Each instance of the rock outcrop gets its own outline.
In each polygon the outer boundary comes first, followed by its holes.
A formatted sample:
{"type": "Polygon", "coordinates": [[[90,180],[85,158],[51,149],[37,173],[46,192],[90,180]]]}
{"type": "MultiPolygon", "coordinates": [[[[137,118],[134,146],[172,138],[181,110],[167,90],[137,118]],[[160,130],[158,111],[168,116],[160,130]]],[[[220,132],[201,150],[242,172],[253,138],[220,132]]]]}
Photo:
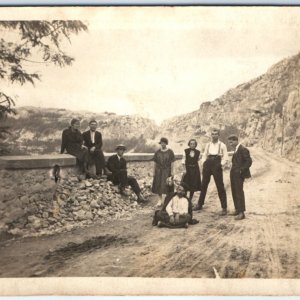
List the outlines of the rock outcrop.
{"type": "Polygon", "coordinates": [[[245,144],[250,145],[256,144],[269,151],[280,153],[283,147],[283,155],[295,161],[300,162],[300,126],[300,54],[297,55],[283,60],[273,66],[264,74],[248,82],[229,90],[220,97],[211,102],[202,103],[199,110],[167,120],[161,126],[161,134],[168,136],[175,144],[185,143],[190,137],[196,137],[200,142],[206,142],[208,139],[208,133],[213,126],[222,129],[224,139],[231,133],[238,133],[245,144]]]}
{"type": "MultiPolygon", "coordinates": [[[[63,167],[60,172],[61,180],[56,184],[53,177],[52,168],[18,169],[0,170],[0,240],[11,238],[15,236],[30,236],[56,233],[70,230],[79,226],[89,225],[96,222],[101,224],[116,219],[133,218],[136,213],[143,213],[143,206],[136,202],[137,198],[130,188],[126,189],[128,196],[120,195],[118,188],[104,178],[83,180],[77,167],[63,167]]],[[[153,172],[153,161],[149,160],[128,161],[128,174],[136,178],[146,199],[150,200],[152,195],[151,190],[153,172]]],[[[174,168],[179,180],[181,172],[181,160],[176,160],[174,168]]]]}
{"type": "MultiPolygon", "coordinates": [[[[6,125],[10,127],[11,135],[9,135],[5,143],[9,144],[14,154],[28,154],[57,153],[60,148],[62,130],[68,127],[72,118],[77,118],[81,120],[81,130],[82,132],[88,129],[88,124],[91,119],[97,120],[99,129],[106,141],[106,146],[110,147],[121,141],[134,139],[129,146],[137,144],[136,139],[142,139],[146,142],[147,139],[151,139],[157,134],[158,126],[152,120],[135,115],[119,115],[112,113],[108,113],[76,112],[64,109],[28,107],[20,107],[16,109],[17,114],[6,119],[6,125]]],[[[103,149],[108,152],[112,150],[111,149],[103,149]]]]}
{"type": "MultiPolygon", "coordinates": [[[[57,186],[54,194],[53,201],[39,201],[39,206],[35,214],[29,215],[25,226],[9,230],[13,233],[26,233],[39,232],[39,234],[51,233],[64,230],[70,230],[78,226],[87,225],[97,222],[103,223],[115,219],[126,218],[130,217],[141,207],[136,201],[137,197],[130,189],[128,192],[128,197],[120,195],[118,188],[108,181],[104,179],[96,180],[90,179],[79,182],[78,177],[74,176],[62,180],[57,186]]],[[[143,193],[147,198],[150,194],[150,184],[140,180],[140,184],[143,193]]]]}
{"type": "Polygon", "coordinates": [[[211,102],[201,103],[199,110],[164,121],[159,128],[153,121],[137,116],[122,116],[111,113],[96,114],[89,112],[74,112],[63,109],[46,109],[30,107],[18,108],[18,114],[7,121],[13,133],[7,141],[14,149],[16,153],[53,153],[59,150],[62,130],[68,126],[71,118],[76,117],[81,119],[81,131],[87,129],[89,120],[94,118],[98,121],[100,129],[106,141],[104,150],[109,152],[117,142],[125,141],[130,151],[143,152],[152,152],[157,145],[157,141],[160,136],[165,136],[169,138],[175,151],[182,150],[189,138],[197,138],[201,148],[209,139],[209,133],[212,127],[217,127],[221,129],[222,139],[226,140],[228,135],[232,133],[237,133],[246,145],[258,145],[267,150],[281,154],[295,161],[300,161],[299,143],[300,139],[300,54],[283,60],[273,66],[264,74],[248,82],[229,90],[223,95],[211,102]]]}

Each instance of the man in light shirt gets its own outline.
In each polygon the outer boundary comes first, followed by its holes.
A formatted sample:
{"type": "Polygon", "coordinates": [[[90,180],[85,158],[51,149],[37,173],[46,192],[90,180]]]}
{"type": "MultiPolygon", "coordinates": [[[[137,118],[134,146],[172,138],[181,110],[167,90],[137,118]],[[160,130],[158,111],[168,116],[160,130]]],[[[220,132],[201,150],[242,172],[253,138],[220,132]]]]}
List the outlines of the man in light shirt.
{"type": "Polygon", "coordinates": [[[191,216],[188,211],[189,209],[189,202],[186,197],[186,193],[185,189],[183,185],[179,185],[177,188],[176,193],[169,202],[165,210],[158,211],[157,216],[158,223],[157,224],[158,227],[181,227],[188,228],[188,224],[191,219],[191,216]]]}
{"type": "Polygon", "coordinates": [[[194,210],[201,210],[204,204],[208,186],[210,181],[211,176],[213,176],[217,189],[219,198],[221,203],[222,210],[220,215],[227,215],[227,197],[224,185],[223,178],[223,168],[228,160],[228,154],[226,145],[219,140],[219,129],[213,129],[211,135],[211,142],[206,145],[205,150],[202,157],[202,163],[203,167],[202,178],[201,193],[197,204],[194,210]]]}
{"type": "Polygon", "coordinates": [[[96,175],[100,176],[103,175],[105,168],[105,160],[104,155],[102,149],[102,137],[101,133],[97,130],[97,124],[96,120],[91,120],[89,123],[90,130],[87,131],[82,134],[84,144],[88,149],[89,156],[89,160],[95,163],[96,171],[96,175]]]}

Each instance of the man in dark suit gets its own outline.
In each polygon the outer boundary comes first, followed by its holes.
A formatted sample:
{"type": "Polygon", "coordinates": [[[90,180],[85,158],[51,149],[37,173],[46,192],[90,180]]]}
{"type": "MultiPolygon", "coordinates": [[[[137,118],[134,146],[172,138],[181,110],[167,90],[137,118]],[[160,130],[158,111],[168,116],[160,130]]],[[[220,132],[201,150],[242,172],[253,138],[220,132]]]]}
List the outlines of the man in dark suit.
{"type": "Polygon", "coordinates": [[[250,169],[249,169],[252,164],[252,159],[251,159],[249,150],[238,142],[238,137],[234,135],[230,135],[228,139],[230,146],[234,149],[234,153],[232,159],[232,165],[230,173],[230,177],[232,194],[235,210],[234,215],[236,215],[235,220],[241,220],[245,218],[245,213],[244,215],[245,207],[245,197],[243,188],[244,180],[251,177],[250,169]]]}
{"type": "Polygon", "coordinates": [[[91,120],[89,123],[90,130],[86,131],[82,134],[84,144],[88,149],[89,155],[89,159],[93,161],[95,163],[96,171],[96,175],[101,176],[104,172],[105,166],[105,162],[104,155],[102,149],[102,136],[100,132],[96,131],[97,127],[97,123],[95,120],[91,120]]]}
{"type": "Polygon", "coordinates": [[[120,190],[120,194],[126,195],[125,190],[126,186],[130,185],[132,189],[135,194],[136,194],[138,198],[138,202],[145,202],[145,197],[141,194],[141,190],[137,181],[134,177],[130,176],[127,175],[127,163],[123,156],[126,149],[125,145],[120,144],[115,149],[117,153],[109,158],[107,162],[107,167],[111,174],[109,174],[108,179],[109,180],[113,182],[113,184],[118,185],[120,190]]]}

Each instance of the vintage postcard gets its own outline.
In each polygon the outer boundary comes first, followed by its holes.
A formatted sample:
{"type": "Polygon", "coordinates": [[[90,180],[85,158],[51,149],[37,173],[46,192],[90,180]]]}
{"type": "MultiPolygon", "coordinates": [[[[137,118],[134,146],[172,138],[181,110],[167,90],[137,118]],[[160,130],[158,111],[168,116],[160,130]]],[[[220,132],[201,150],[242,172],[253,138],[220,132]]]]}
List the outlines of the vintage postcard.
{"type": "Polygon", "coordinates": [[[0,295],[300,295],[299,189],[300,179],[300,7],[257,7],[146,6],[132,7],[0,7],[0,295]]]}

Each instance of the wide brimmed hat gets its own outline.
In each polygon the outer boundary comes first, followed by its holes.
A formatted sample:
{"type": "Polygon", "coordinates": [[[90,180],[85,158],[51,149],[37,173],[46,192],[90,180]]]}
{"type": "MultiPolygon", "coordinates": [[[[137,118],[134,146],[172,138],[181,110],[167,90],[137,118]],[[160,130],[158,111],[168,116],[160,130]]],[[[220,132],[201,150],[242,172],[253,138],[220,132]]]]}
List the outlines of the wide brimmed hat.
{"type": "Polygon", "coordinates": [[[124,144],[120,144],[116,146],[115,150],[117,150],[121,149],[126,150],[127,149],[125,145],[124,144]]]}
{"type": "Polygon", "coordinates": [[[164,137],[163,136],[160,140],[159,144],[164,143],[168,145],[168,139],[164,137]]]}

